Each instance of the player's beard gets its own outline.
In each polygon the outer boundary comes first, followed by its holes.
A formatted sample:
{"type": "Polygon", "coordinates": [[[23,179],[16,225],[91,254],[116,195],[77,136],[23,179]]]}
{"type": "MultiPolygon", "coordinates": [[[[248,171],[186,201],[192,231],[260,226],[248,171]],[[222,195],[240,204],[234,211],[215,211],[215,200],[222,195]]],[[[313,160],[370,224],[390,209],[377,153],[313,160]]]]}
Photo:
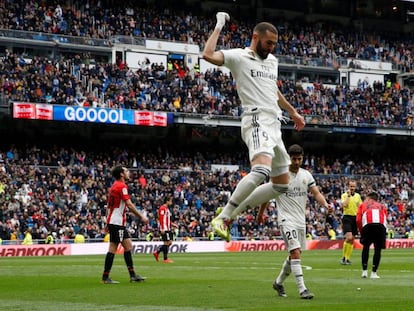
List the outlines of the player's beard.
{"type": "Polygon", "coordinates": [[[298,172],[301,165],[299,164],[290,164],[290,170],[291,172],[296,174],[298,172]]]}
{"type": "Polygon", "coordinates": [[[259,40],[256,47],[256,52],[259,57],[263,59],[266,59],[268,55],[271,51],[267,50],[264,48],[263,47],[260,40],[259,40]]]}
{"type": "Polygon", "coordinates": [[[299,169],[299,165],[292,165],[292,169],[295,171],[298,171],[299,169]]]}

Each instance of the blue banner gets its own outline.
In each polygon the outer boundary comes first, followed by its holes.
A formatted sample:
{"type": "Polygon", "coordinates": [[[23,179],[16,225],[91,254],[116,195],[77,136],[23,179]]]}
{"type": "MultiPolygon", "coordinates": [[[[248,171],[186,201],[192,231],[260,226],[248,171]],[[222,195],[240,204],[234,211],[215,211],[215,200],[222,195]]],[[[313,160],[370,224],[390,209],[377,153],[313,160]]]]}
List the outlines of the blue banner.
{"type": "Polygon", "coordinates": [[[134,110],[113,109],[107,108],[80,107],[68,106],[57,106],[57,105],[53,107],[53,119],[60,121],[88,122],[93,123],[121,124],[133,125],[135,124],[134,117],[134,110]]]}

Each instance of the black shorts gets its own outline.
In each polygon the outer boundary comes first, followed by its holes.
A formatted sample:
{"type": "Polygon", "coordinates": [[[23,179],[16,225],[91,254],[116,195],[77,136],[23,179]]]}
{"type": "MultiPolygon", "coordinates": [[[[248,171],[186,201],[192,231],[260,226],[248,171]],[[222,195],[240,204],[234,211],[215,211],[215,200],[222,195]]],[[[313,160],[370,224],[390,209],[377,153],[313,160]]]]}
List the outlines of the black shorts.
{"type": "Polygon", "coordinates": [[[117,243],[122,243],[122,241],[131,237],[125,226],[123,226],[108,224],[108,226],[110,237],[110,242],[117,243]]]}
{"type": "Polygon", "coordinates": [[[343,233],[345,234],[348,232],[352,232],[352,233],[355,237],[358,233],[357,225],[356,220],[356,216],[347,215],[343,215],[342,219],[342,223],[343,233]]]}
{"type": "Polygon", "coordinates": [[[386,247],[386,229],[384,225],[378,223],[374,223],[372,224],[368,224],[363,227],[360,240],[361,244],[365,246],[369,246],[373,243],[375,248],[378,249],[378,248],[385,249],[386,247]]]}
{"type": "Polygon", "coordinates": [[[173,241],[173,232],[171,231],[166,231],[162,234],[161,235],[162,241],[166,242],[173,241]]]}

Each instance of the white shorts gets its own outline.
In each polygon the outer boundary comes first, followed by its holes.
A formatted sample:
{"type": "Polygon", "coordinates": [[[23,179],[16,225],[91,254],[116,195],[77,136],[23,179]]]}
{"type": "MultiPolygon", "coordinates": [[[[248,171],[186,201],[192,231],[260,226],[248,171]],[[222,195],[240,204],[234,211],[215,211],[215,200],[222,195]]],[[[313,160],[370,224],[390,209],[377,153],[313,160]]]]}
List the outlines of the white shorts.
{"type": "MultiPolygon", "coordinates": [[[[241,123],[241,135],[243,140],[247,146],[249,151],[249,156],[250,162],[257,155],[261,153],[265,153],[272,157],[272,164],[271,171],[280,171],[280,168],[288,167],[291,162],[282,139],[281,126],[281,122],[272,114],[262,111],[250,112],[243,115],[241,123]]],[[[270,176],[275,176],[280,175],[271,173],[270,176]]]]}
{"type": "Polygon", "coordinates": [[[292,250],[299,248],[302,250],[306,250],[306,232],[305,228],[297,228],[297,226],[286,224],[279,226],[283,238],[285,242],[286,247],[289,252],[292,250]]]}

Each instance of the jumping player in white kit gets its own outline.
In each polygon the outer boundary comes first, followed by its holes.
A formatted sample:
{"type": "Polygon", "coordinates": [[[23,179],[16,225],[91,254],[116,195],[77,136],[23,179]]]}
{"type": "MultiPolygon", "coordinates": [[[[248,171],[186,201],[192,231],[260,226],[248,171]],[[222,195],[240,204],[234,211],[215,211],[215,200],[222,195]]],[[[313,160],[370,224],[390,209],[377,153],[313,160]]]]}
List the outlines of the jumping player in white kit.
{"type": "Polygon", "coordinates": [[[248,148],[252,171],[241,179],[228,202],[219,215],[212,220],[211,224],[217,234],[227,241],[231,240],[228,225],[229,221],[234,218],[241,212],[251,207],[255,207],[274,198],[287,191],[289,180],[288,168],[290,160],[283,142],[281,130],[282,110],[286,110],[293,121],[296,130],[302,130],[305,125],[304,119],[286,99],[277,87],[278,69],[278,60],[272,53],[277,43],[278,37],[278,32],[275,26],[266,22],[261,22],[254,27],[250,46],[243,49],[240,48],[216,51],[217,42],[221,31],[225,24],[230,18],[227,13],[221,12],[216,14],[217,22],[216,26],[206,43],[203,54],[204,59],[213,64],[227,67],[231,72],[237,84],[237,90],[243,109],[241,124],[241,136],[248,148]],[[261,184],[270,178],[272,182],[261,184]]]}

